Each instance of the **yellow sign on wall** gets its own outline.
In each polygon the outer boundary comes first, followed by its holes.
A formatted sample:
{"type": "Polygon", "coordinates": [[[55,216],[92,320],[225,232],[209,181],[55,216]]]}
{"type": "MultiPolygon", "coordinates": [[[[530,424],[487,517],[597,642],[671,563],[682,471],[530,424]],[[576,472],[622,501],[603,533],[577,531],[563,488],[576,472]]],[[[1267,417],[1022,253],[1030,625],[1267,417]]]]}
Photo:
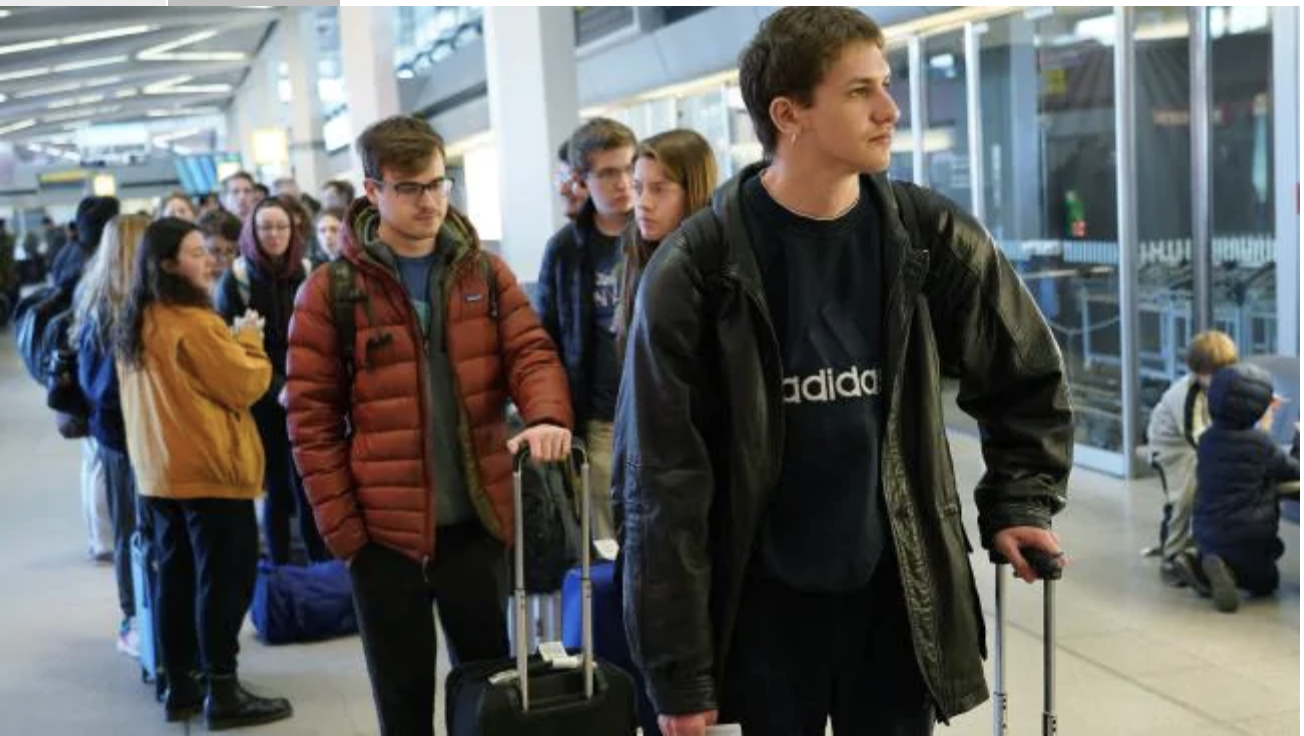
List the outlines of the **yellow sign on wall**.
{"type": "Polygon", "coordinates": [[[92,180],[92,191],[95,196],[108,197],[115,196],[117,192],[116,179],[112,174],[96,174],[92,180]]]}
{"type": "Polygon", "coordinates": [[[253,149],[252,157],[255,165],[260,166],[279,166],[288,164],[289,160],[288,143],[288,137],[285,128],[265,128],[254,131],[252,135],[253,149]]]}

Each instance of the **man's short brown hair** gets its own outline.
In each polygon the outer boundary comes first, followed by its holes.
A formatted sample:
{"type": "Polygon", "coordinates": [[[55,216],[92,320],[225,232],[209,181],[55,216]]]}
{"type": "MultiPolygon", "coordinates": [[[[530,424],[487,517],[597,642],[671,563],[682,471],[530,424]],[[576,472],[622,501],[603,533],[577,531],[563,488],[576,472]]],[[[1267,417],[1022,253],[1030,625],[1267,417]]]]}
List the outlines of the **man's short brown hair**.
{"type": "Polygon", "coordinates": [[[770,104],[776,97],[788,97],[807,107],[813,103],[813,95],[828,69],[834,65],[848,45],[859,42],[873,43],[882,49],[886,42],[881,28],[861,11],[849,7],[791,6],[777,11],[762,23],[757,33],[739,57],[739,81],[743,97],[757,136],[767,154],[772,154],[776,148],[778,132],[770,115],[770,104]]]}
{"type": "Polygon", "coordinates": [[[248,172],[243,170],[239,170],[231,174],[221,181],[222,191],[225,193],[229,193],[232,182],[238,179],[242,179],[248,182],[253,187],[258,185],[253,175],[248,172]]]}
{"type": "Polygon", "coordinates": [[[582,176],[590,172],[592,154],[623,148],[630,148],[632,161],[633,151],[637,146],[637,137],[630,128],[615,120],[599,117],[585,122],[570,137],[568,154],[571,169],[582,176]]]}
{"type": "Polygon", "coordinates": [[[1187,361],[1188,368],[1197,375],[1212,375],[1220,369],[1238,363],[1238,353],[1235,343],[1226,333],[1216,330],[1210,330],[1196,335],[1188,346],[1187,361]]]}
{"type": "Polygon", "coordinates": [[[222,209],[218,209],[207,212],[199,217],[197,225],[206,237],[221,237],[234,243],[239,241],[242,228],[242,222],[238,217],[222,209]]]}
{"type": "Polygon", "coordinates": [[[441,159],[446,159],[444,141],[428,122],[418,117],[401,115],[387,118],[372,124],[356,139],[355,148],[363,163],[364,174],[367,178],[378,181],[382,179],[382,169],[389,169],[402,174],[412,174],[420,171],[426,167],[437,152],[441,159]]]}

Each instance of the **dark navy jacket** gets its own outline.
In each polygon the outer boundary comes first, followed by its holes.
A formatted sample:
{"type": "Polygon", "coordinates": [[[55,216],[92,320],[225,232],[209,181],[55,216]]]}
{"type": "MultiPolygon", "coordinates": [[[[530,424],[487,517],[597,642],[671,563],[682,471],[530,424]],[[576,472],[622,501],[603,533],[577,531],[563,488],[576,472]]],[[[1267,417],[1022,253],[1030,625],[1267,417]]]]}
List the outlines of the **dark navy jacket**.
{"type": "Polygon", "coordinates": [[[126,453],[127,449],[124,422],[119,395],[119,385],[112,351],[109,341],[96,339],[97,328],[94,323],[89,321],[81,329],[77,337],[77,355],[78,382],[91,408],[90,421],[90,433],[98,443],[120,453],[126,453]]]}
{"type": "Polygon", "coordinates": [[[278,279],[263,273],[258,266],[242,259],[241,264],[228,269],[218,283],[215,294],[215,305],[217,310],[230,325],[248,309],[255,309],[265,320],[264,346],[272,366],[272,380],[266,393],[250,408],[262,436],[285,436],[287,432],[285,413],[279,402],[279,396],[286,383],[286,362],[288,351],[289,324],[293,313],[295,294],[308,275],[303,268],[296,269],[286,278],[278,279]],[[248,300],[241,294],[241,278],[248,278],[248,300]],[[236,274],[238,269],[244,269],[245,276],[236,274]]]}
{"type": "Polygon", "coordinates": [[[1193,521],[1193,532],[1201,551],[1225,551],[1276,539],[1278,524],[1278,503],[1273,486],[1279,482],[1299,479],[1299,463],[1274,444],[1269,435],[1256,426],[1268,408],[1273,396],[1272,381],[1265,371],[1249,364],[1238,364],[1216,372],[1209,387],[1208,400],[1213,425],[1200,437],[1198,451],[1198,484],[1193,521]]]}
{"type": "Polygon", "coordinates": [[[534,305],[547,332],[557,347],[567,373],[576,427],[582,427],[591,414],[591,391],[594,350],[594,300],[595,274],[593,261],[587,245],[587,236],[594,226],[595,208],[589,200],[574,221],[568,224],[551,237],[546,247],[535,293],[534,305]]]}

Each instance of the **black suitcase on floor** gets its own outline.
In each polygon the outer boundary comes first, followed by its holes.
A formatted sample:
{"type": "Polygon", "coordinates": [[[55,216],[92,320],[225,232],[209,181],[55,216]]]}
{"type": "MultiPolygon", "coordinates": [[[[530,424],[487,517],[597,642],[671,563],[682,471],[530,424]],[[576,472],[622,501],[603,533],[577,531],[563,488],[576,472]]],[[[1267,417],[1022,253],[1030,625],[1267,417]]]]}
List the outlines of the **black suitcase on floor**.
{"type": "MultiPolygon", "coordinates": [[[[1019,551],[1033,567],[1044,584],[1043,597],[1043,697],[1042,736],[1055,736],[1057,732],[1057,717],[1055,713],[1055,638],[1054,592],[1055,581],[1061,579],[1062,571],[1056,558],[1038,549],[1024,548],[1019,551]]],[[[1005,681],[1004,619],[1005,609],[1005,578],[1003,574],[1006,562],[1000,554],[993,551],[989,557],[995,566],[995,599],[996,609],[994,639],[994,649],[993,730],[994,736],[1005,736],[1008,732],[1008,698],[1005,681]]]]}
{"type": "MultiPolygon", "coordinates": [[[[452,670],[446,683],[446,726],[450,736],[632,736],[638,727],[632,680],[620,668],[594,660],[592,633],[591,545],[581,544],[583,642],[580,668],[557,668],[539,658],[527,655],[526,614],[522,505],[522,464],[529,452],[523,449],[515,461],[514,475],[515,537],[515,609],[514,614],[516,661],[472,662],[452,670]],[[517,676],[523,670],[527,677],[517,676]]],[[[588,459],[578,445],[573,453],[579,459],[583,490],[581,539],[590,540],[591,502],[588,459]]]]}

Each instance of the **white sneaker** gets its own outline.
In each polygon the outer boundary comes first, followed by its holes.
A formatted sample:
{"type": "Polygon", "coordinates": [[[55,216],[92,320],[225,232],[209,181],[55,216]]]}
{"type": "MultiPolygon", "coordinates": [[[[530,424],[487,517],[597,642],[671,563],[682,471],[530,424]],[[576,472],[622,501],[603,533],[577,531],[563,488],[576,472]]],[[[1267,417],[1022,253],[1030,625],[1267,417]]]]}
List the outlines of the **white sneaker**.
{"type": "Polygon", "coordinates": [[[134,658],[139,658],[139,635],[135,628],[133,619],[128,618],[123,620],[116,639],[116,647],[118,652],[124,655],[134,658]]]}

